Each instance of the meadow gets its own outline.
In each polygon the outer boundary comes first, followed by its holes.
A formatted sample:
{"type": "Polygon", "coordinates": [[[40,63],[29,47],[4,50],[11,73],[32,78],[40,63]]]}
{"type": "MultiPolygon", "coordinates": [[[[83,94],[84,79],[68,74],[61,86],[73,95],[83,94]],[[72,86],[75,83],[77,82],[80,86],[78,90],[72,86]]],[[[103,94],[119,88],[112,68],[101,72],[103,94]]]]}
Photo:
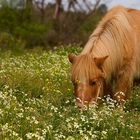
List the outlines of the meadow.
{"type": "Polygon", "coordinates": [[[84,110],[80,110],[75,104],[75,101],[73,93],[73,87],[70,78],[70,64],[68,60],[67,55],[72,52],[77,53],[82,49],[77,46],[69,46],[65,47],[58,47],[60,48],[52,51],[46,51],[39,49],[35,49],[31,51],[25,51],[19,54],[12,53],[11,51],[0,51],[0,139],[3,140],[140,140],[140,88],[138,84],[133,88],[130,94],[132,98],[125,104],[124,108],[117,106],[115,102],[109,96],[105,98],[102,104],[98,107],[93,105],[88,108],[84,110]]]}

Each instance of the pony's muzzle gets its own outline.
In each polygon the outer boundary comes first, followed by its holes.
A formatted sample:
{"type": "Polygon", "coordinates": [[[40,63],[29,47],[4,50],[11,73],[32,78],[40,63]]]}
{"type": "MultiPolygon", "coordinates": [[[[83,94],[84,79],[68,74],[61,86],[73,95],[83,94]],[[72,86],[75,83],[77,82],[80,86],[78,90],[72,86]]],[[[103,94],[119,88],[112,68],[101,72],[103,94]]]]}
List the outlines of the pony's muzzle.
{"type": "Polygon", "coordinates": [[[81,108],[86,108],[88,104],[88,101],[83,101],[79,98],[77,96],[76,101],[76,105],[81,108]]]}
{"type": "Polygon", "coordinates": [[[76,105],[81,108],[83,109],[89,107],[89,105],[93,104],[97,106],[99,104],[97,102],[93,100],[89,102],[90,101],[82,101],[80,98],[76,98],[76,105]]]}

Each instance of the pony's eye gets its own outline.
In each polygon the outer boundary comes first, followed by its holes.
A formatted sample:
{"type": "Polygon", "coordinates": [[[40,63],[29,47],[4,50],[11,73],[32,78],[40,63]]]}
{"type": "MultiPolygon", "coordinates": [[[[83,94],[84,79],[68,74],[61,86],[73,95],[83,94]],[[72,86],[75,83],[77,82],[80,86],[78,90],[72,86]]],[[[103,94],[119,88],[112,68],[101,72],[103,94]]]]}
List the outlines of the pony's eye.
{"type": "Polygon", "coordinates": [[[73,85],[76,86],[77,86],[77,83],[74,82],[73,85]]]}
{"type": "Polygon", "coordinates": [[[77,84],[78,86],[77,82],[73,82],[73,84],[76,88],[77,84]]]}
{"type": "Polygon", "coordinates": [[[92,81],[91,84],[93,86],[97,85],[96,84],[96,81],[92,81]]]}

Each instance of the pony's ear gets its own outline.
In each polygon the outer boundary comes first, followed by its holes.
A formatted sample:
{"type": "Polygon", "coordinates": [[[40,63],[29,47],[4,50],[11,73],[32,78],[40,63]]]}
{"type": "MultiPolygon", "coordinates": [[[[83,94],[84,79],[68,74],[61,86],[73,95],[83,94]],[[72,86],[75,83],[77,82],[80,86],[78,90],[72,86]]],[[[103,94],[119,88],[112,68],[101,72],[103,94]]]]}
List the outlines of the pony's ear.
{"type": "Polygon", "coordinates": [[[69,54],[68,57],[69,60],[72,64],[74,62],[77,56],[74,54],[69,54]]]}
{"type": "Polygon", "coordinates": [[[102,64],[103,65],[105,61],[109,56],[105,56],[103,57],[96,57],[94,58],[95,64],[98,66],[96,67],[102,68],[102,64]]]}

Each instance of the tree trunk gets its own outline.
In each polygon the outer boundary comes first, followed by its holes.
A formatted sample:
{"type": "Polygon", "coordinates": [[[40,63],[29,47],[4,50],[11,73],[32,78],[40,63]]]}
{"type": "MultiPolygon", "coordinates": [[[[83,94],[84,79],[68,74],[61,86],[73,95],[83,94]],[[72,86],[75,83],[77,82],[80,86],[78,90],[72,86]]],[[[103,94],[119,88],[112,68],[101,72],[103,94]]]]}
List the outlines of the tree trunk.
{"type": "Polygon", "coordinates": [[[56,19],[59,17],[61,8],[61,4],[62,0],[56,0],[56,5],[54,14],[53,18],[56,19]]]}

